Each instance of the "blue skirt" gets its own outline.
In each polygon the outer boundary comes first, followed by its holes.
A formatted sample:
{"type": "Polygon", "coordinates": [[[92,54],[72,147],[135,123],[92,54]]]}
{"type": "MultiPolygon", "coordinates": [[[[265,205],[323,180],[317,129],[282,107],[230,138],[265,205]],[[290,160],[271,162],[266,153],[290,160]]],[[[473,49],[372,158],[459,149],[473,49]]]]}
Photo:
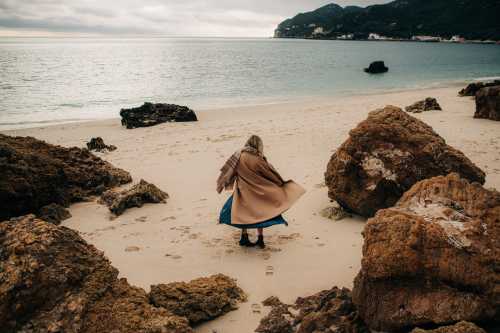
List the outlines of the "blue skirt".
{"type": "Polygon", "coordinates": [[[221,210],[219,219],[219,223],[224,224],[238,228],[243,229],[266,228],[275,225],[283,224],[288,226],[288,224],[281,215],[278,216],[266,221],[254,224],[244,225],[239,225],[231,224],[231,214],[233,199],[232,195],[226,202],[221,210]]]}

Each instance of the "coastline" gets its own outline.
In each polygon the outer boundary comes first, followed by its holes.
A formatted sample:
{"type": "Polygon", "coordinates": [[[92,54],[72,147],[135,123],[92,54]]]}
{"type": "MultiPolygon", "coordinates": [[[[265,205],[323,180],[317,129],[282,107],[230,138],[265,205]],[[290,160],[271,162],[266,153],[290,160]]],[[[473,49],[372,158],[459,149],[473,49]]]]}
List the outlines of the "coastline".
{"type": "MultiPolygon", "coordinates": [[[[330,96],[321,95],[313,96],[288,96],[253,98],[249,103],[239,102],[226,102],[216,107],[217,102],[206,103],[202,106],[194,109],[197,114],[203,114],[209,112],[218,112],[226,110],[239,111],[243,111],[249,109],[253,110],[257,109],[277,106],[282,107],[299,105],[303,107],[310,105],[328,105],[334,103],[339,99],[379,95],[388,95],[398,93],[407,93],[437,89],[448,88],[454,88],[458,91],[469,83],[473,82],[500,79],[500,76],[492,76],[490,77],[451,80],[440,82],[436,82],[408,88],[377,88],[360,91],[339,92],[330,96]]],[[[5,133],[18,130],[43,128],[73,124],[84,124],[100,122],[106,122],[115,120],[120,121],[119,113],[120,109],[118,107],[116,111],[116,116],[109,117],[82,119],[77,118],[56,120],[45,120],[37,122],[30,122],[26,123],[20,122],[6,124],[0,122],[0,133],[5,133]]],[[[151,101],[154,102],[162,103],[165,101],[151,101]]],[[[189,105],[186,106],[193,108],[189,105]]]]}
{"type": "Polygon", "coordinates": [[[117,145],[118,151],[97,154],[117,166],[129,171],[137,183],[142,177],[170,194],[167,204],[149,205],[130,211],[111,221],[107,208],[94,201],[75,204],[70,207],[72,218],[63,222],[64,226],[79,231],[83,238],[102,251],[131,283],[148,290],[151,284],[186,280],[217,273],[223,273],[235,278],[250,298],[238,310],[196,328],[196,332],[252,332],[267,310],[260,304],[267,297],[275,295],[285,302],[293,302],[297,296],[306,296],[335,286],[351,288],[354,276],[359,271],[363,239],[361,234],[366,220],[359,218],[349,218],[336,222],[320,217],[320,211],[329,206],[327,190],[323,183],[323,174],[330,156],[347,137],[349,131],[365,118],[368,112],[389,104],[404,107],[426,97],[436,97],[444,110],[414,115],[427,123],[452,146],[460,150],[488,174],[485,187],[500,188],[500,134],[497,121],[473,119],[474,101],[470,98],[457,96],[457,87],[431,88],[324,98],[311,98],[306,101],[198,110],[199,123],[169,123],[147,128],[128,130],[122,127],[118,118],[4,131],[8,135],[32,136],[58,145],[83,147],[91,137],[102,136],[106,143],[117,145]],[[266,156],[286,178],[292,178],[307,189],[305,196],[285,215],[290,223],[290,227],[277,227],[266,230],[268,250],[242,249],[237,245],[238,231],[216,224],[219,211],[229,194],[216,195],[215,182],[220,166],[231,153],[240,147],[248,136],[254,133],[264,138],[266,156]],[[124,251],[132,245],[140,249],[134,252],[124,251]]]}

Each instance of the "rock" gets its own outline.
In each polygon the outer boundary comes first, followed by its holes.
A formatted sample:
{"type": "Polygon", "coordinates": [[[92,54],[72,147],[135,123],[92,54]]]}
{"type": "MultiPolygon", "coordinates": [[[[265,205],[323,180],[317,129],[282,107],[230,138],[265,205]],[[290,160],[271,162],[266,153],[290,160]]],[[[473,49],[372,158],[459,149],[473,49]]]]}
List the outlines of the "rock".
{"type": "Polygon", "coordinates": [[[419,113],[427,111],[437,110],[439,111],[443,109],[441,107],[435,98],[434,98],[429,97],[424,100],[417,102],[412,105],[405,108],[407,112],[415,113],[419,113]]]}
{"type": "Polygon", "coordinates": [[[54,203],[67,207],[71,203],[83,200],[90,196],[100,194],[105,190],[132,181],[130,174],[123,170],[114,167],[109,163],[97,157],[85,149],[75,148],[66,148],[49,144],[31,137],[13,137],[0,134],[0,197],[0,221],[5,219],[30,213],[35,213],[44,206],[54,203]]]}
{"type": "Polygon", "coordinates": [[[476,110],[474,118],[481,118],[493,120],[500,121],[500,84],[498,86],[483,88],[476,94],[476,110]]]}
{"type": "Polygon", "coordinates": [[[177,333],[192,333],[186,319],[174,315],[165,309],[152,306],[144,290],[129,285],[125,279],[117,279],[118,272],[102,254],[91,245],[87,244],[76,232],[64,227],[56,226],[29,215],[0,223],[0,332],[68,332],[91,333],[109,332],[132,333],[160,333],[164,332],[177,333]]]}
{"type": "Polygon", "coordinates": [[[85,145],[87,145],[87,149],[91,151],[96,151],[100,152],[108,150],[109,151],[113,151],[117,149],[117,147],[113,145],[106,145],[101,137],[96,137],[98,138],[91,138],[91,140],[85,145]]]}
{"type": "Polygon", "coordinates": [[[113,189],[107,191],[102,194],[100,199],[100,203],[106,204],[111,212],[116,215],[120,215],[129,208],[136,207],[141,207],[146,203],[165,203],[169,196],[154,185],[147,182],[141,179],[139,183],[127,190],[120,191],[113,189]]]}
{"type": "Polygon", "coordinates": [[[364,70],[366,73],[375,74],[385,73],[389,71],[389,68],[384,65],[386,64],[382,61],[374,61],[376,62],[372,62],[369,67],[364,69],[364,70]]]}
{"type": "Polygon", "coordinates": [[[339,221],[346,218],[351,217],[353,216],[347,212],[336,202],[333,202],[335,203],[331,206],[324,209],[320,212],[320,215],[328,219],[336,221],[339,221]]]}
{"type": "Polygon", "coordinates": [[[394,106],[387,107],[371,112],[366,120],[360,123],[355,129],[351,130],[348,140],[344,142],[331,158],[325,174],[325,181],[329,189],[329,197],[337,202],[347,210],[368,217],[373,216],[377,210],[393,206],[403,194],[407,190],[418,181],[440,175],[446,175],[452,172],[458,172],[463,178],[484,184],[486,175],[464,155],[459,151],[447,145],[444,139],[434,132],[431,127],[394,106]]]}
{"type": "Polygon", "coordinates": [[[378,331],[396,331],[417,326],[426,327],[465,321],[500,324],[500,192],[484,189],[479,183],[470,183],[455,173],[422,181],[414,185],[399,201],[394,207],[380,211],[365,225],[362,267],[354,282],[353,299],[361,316],[371,329],[378,331]]]}
{"type": "Polygon", "coordinates": [[[177,282],[166,284],[160,284],[151,286],[151,290],[149,295],[151,303],[155,305],[166,309],[179,316],[186,317],[192,325],[213,319],[237,308],[237,303],[241,301],[246,301],[246,296],[242,290],[236,285],[235,280],[221,274],[217,274],[209,277],[200,278],[187,282],[177,282]]]}
{"type": "Polygon", "coordinates": [[[478,82],[469,84],[466,88],[462,89],[459,93],[460,96],[475,96],[478,91],[483,88],[493,86],[500,85],[500,80],[496,80],[492,82],[478,82]]]}
{"type": "Polygon", "coordinates": [[[166,122],[186,122],[197,121],[197,117],[194,111],[185,106],[181,106],[172,104],[161,104],[145,103],[141,106],[136,108],[127,109],[123,109],[119,112],[122,119],[122,125],[129,129],[152,126],[166,122]]]}
{"type": "Polygon", "coordinates": [[[38,212],[37,217],[45,221],[58,225],[64,220],[71,218],[71,213],[65,208],[57,204],[51,204],[41,208],[38,212]]]}
{"type": "Polygon", "coordinates": [[[294,332],[301,333],[368,333],[370,332],[366,326],[359,317],[351,298],[351,293],[347,288],[340,289],[335,287],[330,290],[326,290],[312,296],[297,299],[294,305],[287,305],[282,303],[276,298],[266,300],[263,304],[269,304],[272,308],[269,314],[261,320],[260,324],[255,332],[264,333],[290,333],[294,332]]]}
{"type": "Polygon", "coordinates": [[[411,331],[411,333],[486,333],[486,331],[472,323],[463,321],[454,325],[448,326],[444,326],[436,329],[430,330],[426,330],[418,328],[411,331]]]}

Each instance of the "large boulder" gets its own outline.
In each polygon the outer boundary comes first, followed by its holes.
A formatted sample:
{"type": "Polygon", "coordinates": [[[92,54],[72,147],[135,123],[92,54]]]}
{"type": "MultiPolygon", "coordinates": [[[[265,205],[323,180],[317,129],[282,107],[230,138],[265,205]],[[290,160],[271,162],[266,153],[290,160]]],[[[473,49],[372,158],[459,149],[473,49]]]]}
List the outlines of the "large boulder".
{"type": "Polygon", "coordinates": [[[122,125],[129,129],[152,126],[166,122],[186,122],[197,121],[197,117],[194,111],[185,106],[181,106],[172,104],[161,104],[145,103],[141,106],[136,108],[127,109],[123,109],[119,112],[122,119],[122,125]]]}
{"type": "Polygon", "coordinates": [[[406,107],[405,109],[407,112],[416,113],[421,113],[423,112],[436,110],[437,111],[441,111],[442,109],[441,107],[435,98],[434,98],[429,97],[424,100],[415,103],[411,105],[406,107]]]}
{"type": "Polygon", "coordinates": [[[422,181],[414,185],[399,201],[394,207],[380,211],[365,225],[362,267],[354,282],[353,299],[361,316],[371,329],[378,331],[397,331],[417,326],[426,327],[466,321],[494,324],[500,323],[500,192],[487,190],[477,183],[470,183],[455,173],[422,181]]]}
{"type": "Polygon", "coordinates": [[[405,192],[418,181],[440,175],[446,175],[452,172],[457,172],[466,179],[484,184],[485,180],[485,173],[476,166],[461,152],[447,145],[444,139],[434,132],[432,128],[423,122],[409,115],[399,108],[392,106],[387,107],[371,112],[366,120],[362,122],[354,129],[350,131],[349,137],[334,154],[328,164],[325,176],[326,183],[329,189],[329,196],[345,208],[360,215],[368,217],[373,216],[377,210],[393,206],[405,192]]]}
{"type": "Polygon", "coordinates": [[[208,277],[200,278],[187,282],[176,282],[151,286],[151,290],[149,295],[151,303],[155,305],[166,309],[179,316],[186,317],[192,325],[213,319],[237,308],[237,302],[246,301],[246,294],[239,288],[234,280],[222,274],[219,274],[208,277]]]}
{"type": "Polygon", "coordinates": [[[458,93],[461,96],[476,96],[476,93],[483,88],[493,86],[500,85],[500,80],[496,80],[492,82],[478,82],[472,83],[468,85],[458,93]]]}
{"type": "Polygon", "coordinates": [[[0,223],[0,332],[68,332],[91,333],[111,332],[130,333],[188,333],[192,332],[186,319],[175,315],[163,308],[158,308],[150,304],[145,290],[130,286],[125,279],[117,279],[118,272],[102,254],[91,245],[87,244],[75,231],[48,223],[30,215],[0,223]]]}
{"type": "Polygon", "coordinates": [[[500,121],[500,85],[496,86],[483,88],[476,94],[476,110],[474,118],[481,118],[493,120],[500,121]]]}
{"type": "Polygon", "coordinates": [[[131,177],[128,172],[114,167],[109,163],[97,157],[85,149],[75,148],[66,148],[49,144],[31,137],[13,137],[0,134],[0,220],[31,213],[35,213],[44,206],[54,203],[67,207],[70,203],[83,200],[89,196],[101,194],[105,190],[123,184],[131,182],[131,177]]]}
{"type": "Polygon", "coordinates": [[[360,318],[354,305],[351,298],[351,293],[347,288],[340,289],[334,286],[332,289],[323,291],[311,296],[297,299],[294,305],[290,305],[284,304],[275,297],[271,297],[263,302],[264,305],[271,306],[271,310],[268,315],[263,318],[255,332],[264,333],[369,333],[370,331],[360,318]]]}
{"type": "Polygon", "coordinates": [[[116,215],[120,215],[129,208],[136,207],[141,207],[146,203],[165,203],[169,197],[167,193],[161,190],[153,184],[151,184],[141,179],[141,181],[133,186],[129,189],[121,191],[114,189],[108,190],[101,195],[100,202],[107,205],[111,212],[116,215]]]}
{"type": "Polygon", "coordinates": [[[385,73],[389,71],[389,68],[385,65],[384,61],[375,61],[370,64],[369,67],[364,69],[365,72],[371,74],[378,74],[385,73]]]}
{"type": "Polygon", "coordinates": [[[428,330],[417,328],[411,331],[411,333],[486,333],[486,331],[472,323],[463,321],[453,325],[445,326],[435,329],[428,330]]]}

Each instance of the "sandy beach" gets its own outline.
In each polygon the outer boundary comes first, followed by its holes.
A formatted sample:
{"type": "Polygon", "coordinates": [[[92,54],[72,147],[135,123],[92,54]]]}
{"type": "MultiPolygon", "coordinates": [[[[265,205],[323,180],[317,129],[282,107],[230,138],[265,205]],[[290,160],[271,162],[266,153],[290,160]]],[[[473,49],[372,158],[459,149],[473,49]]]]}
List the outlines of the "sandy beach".
{"type": "Polygon", "coordinates": [[[115,165],[130,172],[137,183],[141,178],[154,184],[171,195],[166,204],[150,204],[138,209],[131,209],[113,220],[107,208],[94,200],[70,206],[72,217],[62,224],[80,232],[83,238],[101,250],[130,282],[147,290],[153,284],[188,280],[221,272],[237,279],[240,286],[248,295],[248,302],[241,304],[239,309],[196,328],[196,332],[253,332],[266,310],[260,303],[267,297],[275,295],[285,302],[292,302],[299,296],[306,296],[336,285],[351,288],[353,279],[359,270],[363,240],[361,233],[365,223],[364,219],[357,217],[335,222],[321,216],[320,211],[330,205],[323,177],[327,163],[335,149],[347,138],[348,132],[367,116],[368,112],[386,105],[406,106],[429,96],[436,97],[443,108],[442,112],[426,112],[415,116],[433,127],[450,145],[460,150],[487,174],[485,187],[500,189],[500,134],[498,121],[473,119],[474,100],[457,96],[458,87],[449,87],[357,96],[324,98],[319,100],[197,111],[199,121],[195,123],[171,123],[131,130],[122,127],[119,119],[60,125],[2,132],[9,135],[30,136],[58,145],[83,147],[91,137],[101,136],[105,142],[119,147],[115,152],[96,154],[115,165]],[[230,193],[216,194],[215,183],[220,168],[230,154],[240,147],[251,133],[263,137],[267,157],[286,179],[292,179],[307,188],[307,193],[285,216],[291,225],[274,227],[266,230],[268,248],[264,250],[241,248],[237,245],[238,230],[217,224],[218,213],[230,193]]]}

